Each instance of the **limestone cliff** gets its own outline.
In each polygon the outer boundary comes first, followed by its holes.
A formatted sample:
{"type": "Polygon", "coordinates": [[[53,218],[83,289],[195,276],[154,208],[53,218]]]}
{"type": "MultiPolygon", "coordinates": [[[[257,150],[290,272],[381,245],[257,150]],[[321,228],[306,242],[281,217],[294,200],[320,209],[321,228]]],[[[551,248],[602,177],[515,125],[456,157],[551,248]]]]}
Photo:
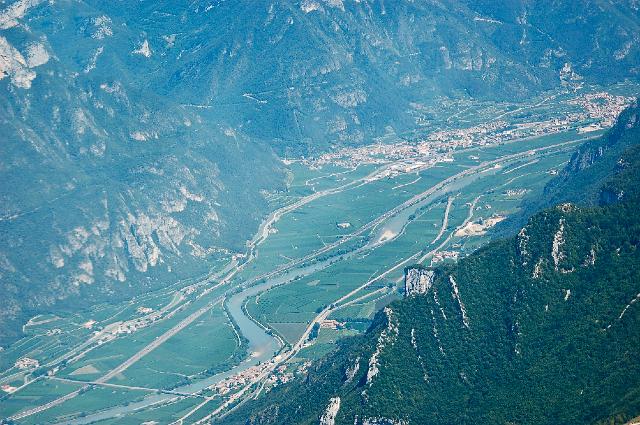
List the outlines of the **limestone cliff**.
{"type": "Polygon", "coordinates": [[[425,294],[430,288],[432,286],[435,273],[433,269],[425,268],[421,266],[414,266],[405,268],[404,273],[404,291],[405,297],[420,294],[425,294]]]}

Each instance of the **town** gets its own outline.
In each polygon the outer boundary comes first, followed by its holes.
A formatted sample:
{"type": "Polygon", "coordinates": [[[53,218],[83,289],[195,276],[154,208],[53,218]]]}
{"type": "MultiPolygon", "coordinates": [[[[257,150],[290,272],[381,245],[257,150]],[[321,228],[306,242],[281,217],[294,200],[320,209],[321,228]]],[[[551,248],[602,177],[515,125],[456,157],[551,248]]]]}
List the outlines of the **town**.
{"type": "Polygon", "coordinates": [[[582,134],[605,129],[611,127],[619,113],[632,101],[632,97],[618,96],[605,92],[585,93],[562,103],[568,109],[559,117],[548,118],[538,121],[510,122],[502,118],[466,128],[460,128],[436,131],[420,139],[410,141],[406,140],[394,143],[381,143],[353,148],[346,148],[323,154],[318,157],[302,160],[310,167],[315,168],[330,164],[350,168],[368,164],[376,165],[393,163],[390,167],[372,178],[392,177],[399,174],[415,172],[445,162],[453,161],[452,154],[463,149],[491,146],[572,130],[582,134]]]}

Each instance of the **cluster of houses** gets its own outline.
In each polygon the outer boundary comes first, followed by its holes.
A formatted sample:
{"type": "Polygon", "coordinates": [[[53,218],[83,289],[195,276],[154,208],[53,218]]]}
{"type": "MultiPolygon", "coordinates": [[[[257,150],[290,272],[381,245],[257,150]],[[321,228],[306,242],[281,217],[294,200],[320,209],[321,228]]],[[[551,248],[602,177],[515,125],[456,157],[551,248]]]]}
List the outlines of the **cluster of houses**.
{"type": "Polygon", "coordinates": [[[453,161],[451,154],[456,150],[474,147],[491,146],[515,140],[545,135],[575,129],[581,133],[593,131],[611,127],[619,114],[634,99],[615,95],[605,92],[579,94],[564,103],[572,110],[564,112],[563,116],[535,121],[515,123],[500,119],[465,128],[460,128],[433,132],[420,141],[402,141],[395,143],[382,143],[352,148],[344,148],[302,161],[312,168],[319,168],[326,164],[336,165],[351,168],[364,164],[383,164],[394,163],[380,174],[372,177],[376,179],[395,176],[399,174],[416,172],[442,162],[453,161]]]}

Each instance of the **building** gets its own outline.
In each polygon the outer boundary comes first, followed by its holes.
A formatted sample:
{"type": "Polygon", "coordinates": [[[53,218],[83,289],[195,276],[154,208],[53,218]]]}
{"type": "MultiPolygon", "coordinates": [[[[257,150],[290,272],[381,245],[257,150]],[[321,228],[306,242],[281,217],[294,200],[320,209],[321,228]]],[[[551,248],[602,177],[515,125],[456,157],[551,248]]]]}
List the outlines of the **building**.
{"type": "Polygon", "coordinates": [[[39,366],[39,361],[31,358],[25,357],[18,359],[15,363],[15,367],[21,370],[38,368],[39,366]]]}

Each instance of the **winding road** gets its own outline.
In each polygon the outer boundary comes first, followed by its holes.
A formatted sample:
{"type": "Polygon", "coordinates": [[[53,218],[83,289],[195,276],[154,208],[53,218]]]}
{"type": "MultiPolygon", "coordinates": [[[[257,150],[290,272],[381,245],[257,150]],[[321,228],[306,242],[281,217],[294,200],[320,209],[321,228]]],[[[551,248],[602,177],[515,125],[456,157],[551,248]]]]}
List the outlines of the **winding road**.
{"type": "MultiPolygon", "coordinates": [[[[284,264],[270,271],[254,277],[238,286],[242,291],[228,289],[223,295],[219,295],[172,327],[125,361],[90,384],[98,385],[103,384],[126,370],[221,302],[225,302],[232,296],[242,303],[248,298],[275,286],[288,283],[291,275],[303,276],[335,264],[330,259],[318,260],[319,257],[370,232],[367,244],[354,250],[357,252],[367,251],[392,241],[401,231],[394,231],[395,237],[383,240],[375,236],[389,229],[401,230],[408,224],[410,215],[423,206],[467,181],[471,182],[475,176],[500,164],[527,157],[558,151],[588,139],[584,138],[556,144],[507,155],[475,165],[447,178],[396,206],[342,238],[299,258],[284,264]],[[307,265],[316,260],[312,268],[307,265]],[[271,282],[277,277],[277,283],[271,282]]],[[[346,301],[374,283],[397,271],[410,262],[423,262],[449,242],[455,231],[434,249],[425,254],[421,251],[409,256],[346,294],[340,296],[328,307],[319,312],[306,328],[302,335],[293,346],[273,356],[260,374],[198,423],[224,413],[232,406],[245,400],[276,368],[296,355],[305,344],[314,325],[323,321],[346,301]]],[[[207,295],[214,289],[230,282],[233,277],[256,257],[256,248],[268,238],[271,228],[283,216],[319,198],[364,185],[371,181],[381,170],[377,170],[368,175],[340,186],[314,193],[271,213],[261,225],[257,233],[248,245],[248,252],[244,260],[239,262],[222,278],[203,293],[207,295]]],[[[14,414],[10,419],[19,420],[59,405],[80,395],[88,385],[40,406],[14,414]]],[[[241,309],[230,310],[231,318],[239,325],[241,334],[249,339],[250,348],[253,342],[250,333],[243,329],[243,323],[257,323],[241,309]]],[[[440,231],[431,244],[438,242],[447,230],[449,213],[454,197],[449,196],[440,231]]],[[[480,198],[476,198],[463,225],[472,219],[474,205],[480,198]]],[[[90,416],[72,423],[89,423],[93,418],[90,416]]],[[[179,388],[175,392],[178,397],[190,394],[179,388]]],[[[188,415],[206,406],[208,399],[188,415]]],[[[267,338],[276,338],[266,333],[263,325],[259,324],[267,338]]],[[[210,276],[201,282],[211,283],[210,276]]],[[[115,408],[114,412],[122,412],[122,408],[115,408]]]]}

